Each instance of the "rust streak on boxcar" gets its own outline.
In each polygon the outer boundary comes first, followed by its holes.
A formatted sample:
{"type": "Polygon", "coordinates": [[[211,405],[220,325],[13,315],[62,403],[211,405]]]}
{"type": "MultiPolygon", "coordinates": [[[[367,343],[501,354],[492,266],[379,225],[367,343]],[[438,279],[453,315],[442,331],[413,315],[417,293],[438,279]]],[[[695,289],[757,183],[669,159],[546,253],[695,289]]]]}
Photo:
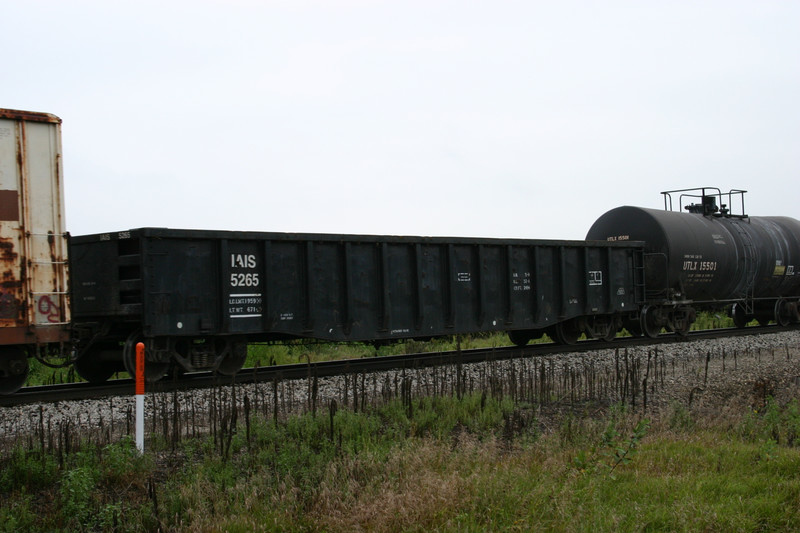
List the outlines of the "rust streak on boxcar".
{"type": "MultiPolygon", "coordinates": [[[[60,262],[56,249],[56,244],[55,235],[49,230],[47,237],[48,244],[50,253],[50,260],[54,265],[60,262]]],[[[59,291],[59,273],[58,269],[53,269],[52,284],[52,289],[55,293],[59,291]]]]}
{"type": "Polygon", "coordinates": [[[5,292],[5,285],[0,291],[0,320],[13,320],[17,325],[21,325],[23,307],[18,299],[14,298],[13,292],[5,292]]]}
{"type": "Polygon", "coordinates": [[[18,259],[18,255],[14,249],[14,245],[9,238],[0,238],[0,262],[5,263],[12,263],[18,259]]]}
{"type": "Polygon", "coordinates": [[[23,317],[23,306],[18,297],[22,287],[22,281],[16,277],[17,265],[18,254],[14,251],[14,246],[10,239],[0,239],[0,271],[2,271],[2,279],[0,282],[0,320],[12,320],[17,324],[21,324],[23,317]]]}
{"type": "Polygon", "coordinates": [[[38,122],[44,122],[57,124],[61,124],[61,119],[53,114],[20,110],[15,110],[0,108],[0,118],[3,118],[15,120],[22,120],[38,122]]]}

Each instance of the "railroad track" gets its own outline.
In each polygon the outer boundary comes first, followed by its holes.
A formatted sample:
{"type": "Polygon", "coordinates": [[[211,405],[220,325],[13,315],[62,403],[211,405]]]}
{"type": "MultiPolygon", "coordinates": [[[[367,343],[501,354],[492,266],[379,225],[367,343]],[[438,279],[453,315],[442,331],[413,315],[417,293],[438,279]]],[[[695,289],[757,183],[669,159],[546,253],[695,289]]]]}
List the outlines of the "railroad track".
{"type": "MultiPolygon", "coordinates": [[[[533,344],[522,347],[510,346],[412,354],[294,364],[242,369],[235,377],[222,376],[209,372],[187,374],[178,379],[166,379],[147,386],[147,392],[166,392],[247,383],[302,379],[314,376],[321,377],[370,372],[427,367],[452,364],[463,364],[523,357],[531,357],[648,345],[688,342],[699,340],[780,332],[800,327],[782,328],[775,326],[755,326],[741,329],[736,328],[693,331],[686,337],[680,337],[673,334],[663,334],[655,339],[644,337],[620,337],[610,342],[594,340],[578,342],[574,345],[533,344]]],[[[130,379],[116,379],[101,384],[81,383],[26,387],[11,395],[0,397],[0,407],[52,402],[91,399],[134,394],[134,381],[130,379]]]]}

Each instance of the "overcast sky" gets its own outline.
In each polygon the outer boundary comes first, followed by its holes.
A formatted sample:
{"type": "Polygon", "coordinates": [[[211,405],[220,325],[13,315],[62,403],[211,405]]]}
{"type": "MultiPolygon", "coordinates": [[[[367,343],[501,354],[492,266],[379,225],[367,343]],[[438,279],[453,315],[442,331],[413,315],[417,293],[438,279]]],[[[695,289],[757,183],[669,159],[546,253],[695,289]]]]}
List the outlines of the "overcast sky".
{"type": "Polygon", "coordinates": [[[149,226],[270,231],[582,239],[597,216],[619,205],[664,206],[659,191],[700,186],[749,189],[746,206],[751,215],[784,215],[800,218],[800,1],[738,1],[522,2],[390,1],[46,1],[4,2],[1,41],[5,64],[0,107],[50,112],[62,117],[67,226],[73,235],[149,226]]]}

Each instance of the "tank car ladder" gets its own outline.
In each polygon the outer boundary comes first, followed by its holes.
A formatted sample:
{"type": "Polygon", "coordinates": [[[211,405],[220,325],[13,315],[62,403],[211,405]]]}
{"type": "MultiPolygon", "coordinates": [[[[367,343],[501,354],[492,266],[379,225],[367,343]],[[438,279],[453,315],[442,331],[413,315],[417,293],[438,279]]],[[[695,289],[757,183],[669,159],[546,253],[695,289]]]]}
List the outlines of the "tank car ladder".
{"type": "Polygon", "coordinates": [[[646,300],[645,263],[644,253],[643,250],[638,253],[633,253],[633,282],[636,293],[634,294],[637,304],[646,300]]]}
{"type": "Polygon", "coordinates": [[[750,235],[741,228],[739,221],[732,220],[731,224],[736,230],[740,237],[743,248],[743,253],[740,259],[744,262],[745,280],[745,286],[742,292],[742,301],[745,313],[751,316],[754,312],[754,291],[756,274],[755,255],[755,250],[750,235]]]}

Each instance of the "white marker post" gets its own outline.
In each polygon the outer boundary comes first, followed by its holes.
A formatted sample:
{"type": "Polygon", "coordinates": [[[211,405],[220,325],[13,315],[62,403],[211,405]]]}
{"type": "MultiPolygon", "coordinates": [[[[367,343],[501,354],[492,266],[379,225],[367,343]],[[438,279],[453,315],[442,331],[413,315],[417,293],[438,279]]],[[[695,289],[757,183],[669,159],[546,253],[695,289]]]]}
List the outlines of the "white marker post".
{"type": "Polygon", "coordinates": [[[144,369],[145,361],[144,354],[145,348],[142,342],[136,344],[136,372],[135,387],[136,409],[136,446],[140,453],[144,452],[144,388],[145,383],[144,374],[144,369]]]}

